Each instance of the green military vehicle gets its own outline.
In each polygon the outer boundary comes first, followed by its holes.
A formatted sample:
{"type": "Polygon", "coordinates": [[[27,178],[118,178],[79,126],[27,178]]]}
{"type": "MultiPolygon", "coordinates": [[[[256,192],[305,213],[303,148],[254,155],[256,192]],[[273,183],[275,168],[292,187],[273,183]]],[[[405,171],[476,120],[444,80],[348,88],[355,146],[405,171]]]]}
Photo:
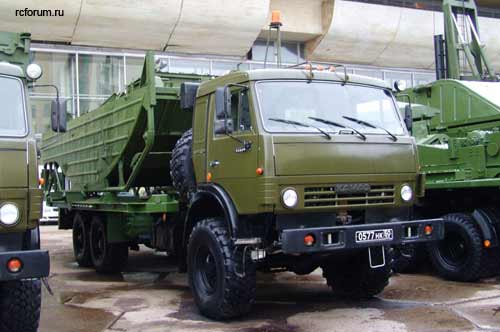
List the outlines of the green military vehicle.
{"type": "Polygon", "coordinates": [[[309,274],[320,266],[328,283],[337,294],[357,298],[372,296],[382,291],[389,281],[392,244],[435,241],[443,237],[441,219],[410,220],[409,211],[416,197],[423,194],[423,178],[420,174],[415,142],[405,129],[390,88],[382,81],[343,73],[305,69],[268,69],[233,72],[217,78],[156,72],[154,55],[148,52],[141,78],[132,83],[125,92],[113,95],[99,108],[69,122],[67,132],[44,134],[42,148],[44,188],[47,203],[60,209],[60,228],[72,228],[74,253],[79,266],[92,266],[99,272],[117,272],[126,264],[129,248],[136,249],[142,244],[177,257],[181,271],[187,271],[195,301],[203,315],[217,319],[226,319],[248,313],[255,299],[257,270],[271,272],[292,271],[300,275],[309,274]]]}
{"type": "Polygon", "coordinates": [[[34,332],[38,330],[41,302],[41,284],[40,279],[49,275],[49,257],[47,251],[40,250],[40,240],[38,222],[41,213],[42,191],[39,187],[37,161],[36,142],[30,127],[31,118],[28,105],[27,90],[27,83],[41,76],[41,68],[35,64],[28,64],[30,41],[30,35],[26,33],[22,34],[0,32],[0,98],[2,105],[0,109],[0,275],[0,332],[34,332]]]}
{"type": "MultiPolygon", "coordinates": [[[[461,281],[473,281],[483,277],[492,276],[500,271],[500,252],[499,246],[500,226],[500,153],[500,84],[486,56],[485,46],[480,41],[476,6],[474,1],[443,0],[445,36],[439,35],[435,37],[437,81],[404,91],[397,97],[400,102],[411,100],[413,115],[407,119],[418,144],[420,163],[426,176],[426,196],[418,204],[415,211],[420,217],[433,217],[444,216],[445,226],[445,239],[428,245],[430,259],[439,274],[444,278],[461,281]]],[[[414,250],[410,245],[400,251],[410,260],[415,260],[414,250]]]]}

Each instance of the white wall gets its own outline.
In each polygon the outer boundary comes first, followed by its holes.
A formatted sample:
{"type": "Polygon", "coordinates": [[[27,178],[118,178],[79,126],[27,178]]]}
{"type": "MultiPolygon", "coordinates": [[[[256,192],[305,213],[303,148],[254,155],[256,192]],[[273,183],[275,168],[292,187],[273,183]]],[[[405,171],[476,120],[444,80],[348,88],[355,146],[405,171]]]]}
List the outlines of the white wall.
{"type": "MultiPolygon", "coordinates": [[[[390,67],[400,67],[430,69],[434,66],[433,34],[443,33],[443,13],[354,2],[339,0],[335,0],[332,23],[327,33],[309,56],[315,60],[354,63],[390,67]]],[[[488,54],[495,68],[500,70],[500,36],[498,32],[500,20],[481,17],[479,23],[483,41],[488,45],[488,54]]]]}
{"type": "Polygon", "coordinates": [[[213,0],[84,0],[52,0],[48,1],[26,0],[0,0],[0,30],[11,31],[26,31],[31,32],[35,40],[69,42],[75,45],[81,45],[160,50],[169,41],[169,51],[191,53],[234,55],[242,56],[249,50],[265,22],[269,11],[269,0],[233,0],[229,1],[213,0]],[[15,9],[64,9],[64,17],[15,17],[15,9]]]}
{"type": "MultiPolygon", "coordinates": [[[[278,9],[282,11],[284,38],[305,42],[309,58],[315,60],[344,62],[389,67],[400,67],[430,69],[434,66],[433,35],[443,30],[442,13],[340,0],[103,0],[0,0],[0,30],[13,31],[30,31],[35,40],[66,42],[77,45],[160,50],[169,42],[168,52],[232,55],[244,56],[259,35],[264,37],[270,20],[270,9],[278,9]],[[64,9],[65,17],[15,17],[15,9],[64,9]]],[[[500,71],[500,19],[480,18],[480,29],[490,57],[496,69],[500,71]]]]}

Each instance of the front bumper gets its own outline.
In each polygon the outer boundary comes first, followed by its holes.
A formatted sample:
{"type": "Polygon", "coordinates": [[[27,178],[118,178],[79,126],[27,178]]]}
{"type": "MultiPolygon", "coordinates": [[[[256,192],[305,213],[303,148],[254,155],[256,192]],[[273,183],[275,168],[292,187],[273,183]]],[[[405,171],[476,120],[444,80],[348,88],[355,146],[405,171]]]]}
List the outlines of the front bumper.
{"type": "Polygon", "coordinates": [[[329,227],[292,229],[285,229],[282,233],[281,249],[285,254],[306,253],[329,252],[379,246],[384,245],[398,245],[412,243],[435,241],[443,239],[444,235],[443,219],[426,219],[421,220],[393,222],[370,224],[352,225],[329,227]],[[392,239],[377,240],[375,239],[363,242],[356,241],[356,232],[361,231],[378,231],[376,230],[392,231],[392,239]],[[304,242],[304,237],[308,235],[313,235],[316,240],[312,246],[306,246],[304,242]],[[427,225],[432,227],[432,232],[429,236],[424,233],[424,229],[427,225]]]}
{"type": "Polygon", "coordinates": [[[48,277],[50,270],[50,261],[48,251],[40,250],[27,250],[25,251],[18,251],[0,252],[0,281],[9,281],[23,279],[48,277]],[[12,274],[7,268],[7,262],[13,258],[19,259],[23,262],[21,271],[12,274]]]}

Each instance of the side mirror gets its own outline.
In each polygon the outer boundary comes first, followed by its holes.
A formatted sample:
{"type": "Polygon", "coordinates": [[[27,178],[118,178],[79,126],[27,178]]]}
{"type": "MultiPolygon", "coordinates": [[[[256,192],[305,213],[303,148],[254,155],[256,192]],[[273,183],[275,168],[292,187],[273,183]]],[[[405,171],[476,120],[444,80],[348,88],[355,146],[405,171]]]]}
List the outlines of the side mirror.
{"type": "Polygon", "coordinates": [[[58,132],[66,132],[67,126],[67,116],[66,118],[67,110],[67,99],[61,102],[59,98],[53,100],[51,104],[51,127],[53,131],[58,132]]]}
{"type": "Polygon", "coordinates": [[[216,117],[217,120],[226,119],[231,119],[231,94],[229,89],[226,85],[225,87],[218,87],[216,90],[215,95],[216,117]]]}
{"type": "Polygon", "coordinates": [[[197,91],[200,85],[199,83],[187,82],[185,82],[181,84],[180,91],[180,105],[182,110],[189,111],[193,111],[196,101],[196,97],[197,91]]]}
{"type": "Polygon", "coordinates": [[[405,80],[398,80],[394,82],[394,88],[396,92],[401,92],[407,89],[407,84],[405,80]]]}
{"type": "Polygon", "coordinates": [[[405,106],[404,121],[407,128],[410,133],[411,133],[412,129],[413,121],[412,115],[412,111],[411,104],[409,104],[405,106]]]}
{"type": "Polygon", "coordinates": [[[214,131],[216,135],[222,135],[232,133],[234,129],[232,119],[228,119],[227,121],[223,119],[219,120],[215,120],[215,122],[214,131]]]}

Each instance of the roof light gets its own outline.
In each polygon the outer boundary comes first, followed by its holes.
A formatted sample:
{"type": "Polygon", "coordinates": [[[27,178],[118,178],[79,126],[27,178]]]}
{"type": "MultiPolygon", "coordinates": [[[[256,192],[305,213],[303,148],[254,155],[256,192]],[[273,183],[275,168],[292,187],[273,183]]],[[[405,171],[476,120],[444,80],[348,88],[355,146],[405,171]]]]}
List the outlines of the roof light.
{"type": "Polygon", "coordinates": [[[274,10],[272,11],[271,20],[271,24],[274,25],[280,25],[282,24],[281,19],[281,12],[278,10],[274,10]]]}

